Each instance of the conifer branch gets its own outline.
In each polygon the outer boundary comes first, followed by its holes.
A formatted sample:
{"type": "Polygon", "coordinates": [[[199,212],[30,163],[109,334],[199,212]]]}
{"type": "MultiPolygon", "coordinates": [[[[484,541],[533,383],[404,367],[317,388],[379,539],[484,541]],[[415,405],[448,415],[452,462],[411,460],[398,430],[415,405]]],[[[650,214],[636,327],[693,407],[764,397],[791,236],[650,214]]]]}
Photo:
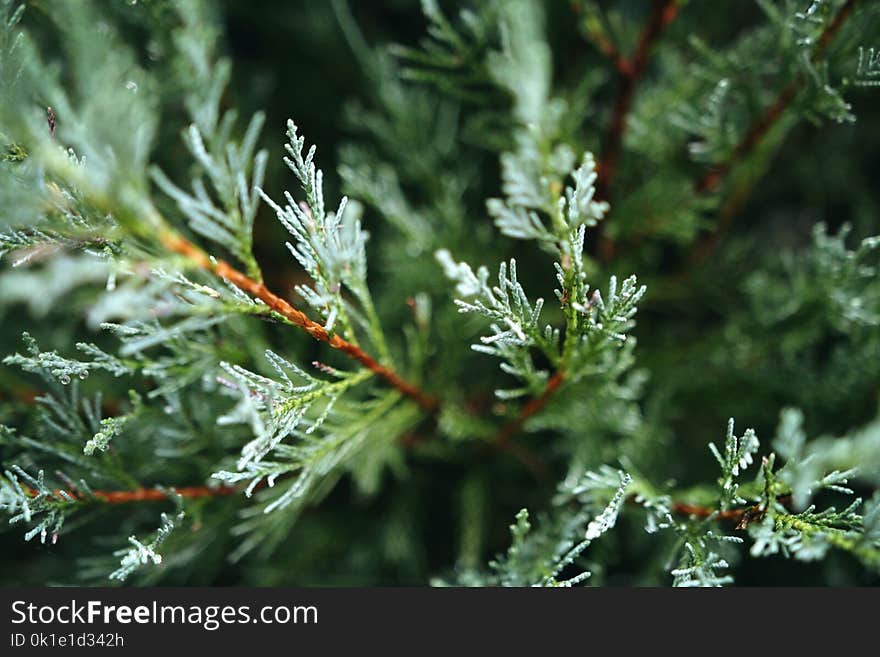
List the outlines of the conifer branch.
{"type": "MultiPolygon", "coordinates": [[[[870,156],[834,142],[813,166],[785,141],[803,118],[856,119],[851,87],[880,87],[880,61],[870,43],[880,4],[840,0],[768,2],[737,20],[707,10],[672,23],[688,4],[677,0],[639,0],[627,10],[596,0],[566,0],[570,13],[538,0],[471,3],[451,15],[440,0],[413,3],[399,18],[428,26],[419,44],[373,49],[343,2],[314,26],[330,45],[315,57],[289,57],[293,74],[267,115],[295,105],[306,123],[345,101],[344,120],[355,126],[338,148],[339,197],[328,206],[316,149],[288,120],[284,161],[296,190],[267,194],[261,110],[239,125],[236,63],[219,57],[223,26],[236,19],[207,0],[176,1],[160,17],[140,3],[108,13],[97,0],[58,4],[49,22],[21,23],[23,0],[0,0],[0,312],[6,341],[22,338],[23,348],[3,356],[0,398],[0,509],[4,522],[39,547],[36,568],[9,568],[10,577],[91,585],[101,577],[143,584],[283,584],[290,580],[372,584],[427,582],[471,586],[576,586],[597,570],[596,583],[666,581],[675,586],[724,586],[746,573],[749,582],[778,583],[777,556],[795,560],[830,585],[870,582],[880,571],[880,419],[874,416],[880,334],[880,236],[870,217],[831,233],[820,222],[806,245],[816,169],[870,168],[870,156]],[[254,252],[254,229],[261,202],[275,213],[298,271],[282,283],[265,280],[254,252]],[[730,409],[764,425],[785,398],[775,433],[736,432],[733,419],[707,446],[717,465],[711,472],[693,448],[703,419],[730,409]],[[352,93],[348,75],[318,87],[298,84],[344,60],[363,68],[366,85],[352,93]],[[329,359],[276,346],[277,336],[254,318],[292,325],[288,338],[307,351],[337,349],[348,356],[329,359]],[[660,284],[645,340],[635,341],[636,315],[650,279],[660,284]],[[576,127],[596,105],[605,109],[595,145],[599,166],[576,127]],[[753,191],[782,156],[799,160],[755,201],[753,191]],[[495,527],[501,510],[515,511],[509,549],[499,553],[495,527]],[[458,542],[443,580],[436,579],[435,541],[458,542]],[[785,231],[761,230],[758,224],[794,213],[801,217],[785,231]],[[178,133],[189,156],[186,166],[167,149],[178,133]],[[725,267],[694,267],[730,247],[725,267]],[[858,49],[852,80],[836,69],[858,49]],[[613,255],[640,277],[601,264],[613,255]],[[475,175],[498,160],[498,180],[475,175]],[[615,202],[615,225],[595,233],[615,202]],[[130,46],[122,41],[136,22],[144,27],[130,46]],[[595,552],[591,545],[613,530],[618,536],[595,552]],[[579,67],[573,59],[598,63],[605,73],[579,67]],[[836,549],[860,562],[828,561],[836,549]],[[369,284],[377,271],[389,274],[378,288],[369,284]],[[341,26],[350,48],[333,44],[341,26]],[[384,327],[379,310],[396,305],[384,327]],[[395,351],[387,328],[403,338],[395,351]]],[[[832,180],[843,213],[871,204],[868,179],[832,180]]],[[[250,60],[241,72],[261,74],[250,60]]]]}
{"type": "Polygon", "coordinates": [[[642,77],[649,61],[651,49],[664,28],[676,18],[679,9],[675,0],[654,0],[653,7],[640,36],[634,54],[623,64],[615,64],[621,76],[620,86],[613,106],[611,118],[606,134],[598,172],[597,187],[599,197],[606,201],[615,175],[626,128],[626,122],[633,103],[636,88],[642,77]]]}
{"type": "Polygon", "coordinates": [[[718,212],[718,217],[713,231],[702,239],[696,242],[688,255],[688,268],[683,274],[682,279],[686,277],[689,271],[707,261],[732,225],[750,197],[755,181],[750,179],[738,187],[722,205],[718,212]]]}
{"type": "Polygon", "coordinates": [[[28,388],[29,389],[14,389],[10,391],[0,391],[0,401],[12,401],[24,404],[33,404],[41,393],[36,390],[28,388]]]}
{"type": "MultiPolygon", "coordinates": [[[[623,75],[630,75],[631,71],[631,62],[622,54],[617,46],[601,27],[596,24],[595,28],[591,29],[592,23],[588,22],[585,27],[587,35],[596,47],[605,57],[609,59],[617,71],[623,75]]],[[[572,2],[572,10],[577,13],[581,12],[583,8],[583,4],[576,2],[572,2]]]]}
{"type": "MultiPolygon", "coordinates": [[[[186,499],[199,499],[232,495],[241,491],[239,487],[221,485],[216,487],[202,486],[195,486],[160,488],[138,488],[130,490],[92,490],[87,494],[71,489],[57,489],[52,491],[54,496],[59,499],[90,500],[94,499],[109,504],[123,504],[144,501],[159,501],[168,500],[178,497],[186,499]]],[[[40,493],[35,489],[26,486],[25,492],[32,497],[36,497],[40,493]]]]}
{"type": "Polygon", "coordinates": [[[771,106],[753,122],[742,140],[736,147],[731,157],[724,162],[708,171],[695,182],[694,187],[695,191],[699,193],[710,192],[716,190],[733,166],[752,152],[784,114],[803,84],[803,80],[799,79],[791,82],[785,86],[771,106]]]}
{"type": "Polygon", "coordinates": [[[712,518],[736,524],[736,529],[741,530],[746,529],[749,523],[764,512],[761,504],[752,505],[744,508],[732,509],[719,509],[681,502],[673,502],[670,507],[670,511],[675,514],[703,519],[712,518]]]}
{"type": "MultiPolygon", "coordinates": [[[[806,83],[806,78],[802,75],[792,80],[784,87],[770,107],[753,122],[731,156],[723,163],[709,170],[694,183],[695,192],[704,193],[715,191],[736,164],[751,154],[783,116],[806,83]]],[[[705,261],[711,256],[720,240],[720,234],[727,229],[732,222],[738,209],[742,206],[744,199],[738,196],[731,203],[722,214],[723,221],[718,223],[715,231],[696,242],[689,258],[691,263],[697,265],[705,261]]],[[[847,0],[820,36],[812,58],[815,63],[822,58],[836,35],[855,9],[858,0],[847,0]]]]}
{"type": "Polygon", "coordinates": [[[604,35],[600,34],[594,35],[597,48],[609,59],[617,72],[626,77],[632,76],[632,64],[630,60],[623,56],[613,42],[604,35]]]}
{"type": "MultiPolygon", "coordinates": [[[[633,102],[636,88],[642,77],[649,61],[651,49],[664,28],[674,20],[678,13],[679,8],[676,0],[654,0],[651,12],[639,38],[634,54],[624,63],[614,63],[621,76],[620,85],[604,140],[602,155],[598,169],[597,190],[598,197],[603,200],[608,200],[613,182],[616,175],[626,129],[626,124],[633,102]]],[[[614,247],[613,242],[606,237],[601,224],[598,228],[599,252],[604,261],[610,260],[614,247]]]]}
{"type": "MultiPolygon", "coordinates": [[[[727,522],[734,523],[737,530],[745,530],[752,521],[760,519],[766,512],[765,503],[761,502],[740,508],[732,509],[718,509],[685,502],[675,501],[670,505],[670,510],[673,514],[703,519],[712,518],[727,522]]],[[[787,505],[791,499],[791,495],[782,495],[776,498],[777,502],[787,505]]]]}
{"type": "MultiPolygon", "coordinates": [[[[717,190],[736,164],[748,157],[760,144],[784,115],[807,81],[802,74],[785,85],[774,101],[750,126],[727,160],[711,168],[694,181],[693,188],[697,194],[707,194],[717,190]]],[[[708,260],[744,205],[751,190],[749,183],[735,192],[727,202],[723,204],[713,231],[694,243],[686,259],[691,267],[696,267],[708,260]]],[[[847,0],[819,37],[812,59],[815,63],[824,55],[836,35],[854,11],[858,0],[847,0]]],[[[600,258],[606,263],[614,253],[614,243],[603,236],[600,246],[600,258]]],[[[633,238],[633,246],[638,246],[650,233],[641,231],[633,238]]],[[[600,181],[603,169],[600,165],[600,181]]]]}
{"type": "Polygon", "coordinates": [[[529,471],[538,482],[546,482],[550,480],[550,472],[546,463],[525,446],[513,442],[499,443],[496,442],[492,444],[502,452],[509,454],[529,471]]]}
{"type": "MultiPolygon", "coordinates": [[[[59,500],[96,500],[108,504],[125,504],[146,501],[159,501],[168,500],[178,497],[185,499],[201,499],[231,496],[245,490],[246,486],[219,485],[213,487],[209,486],[157,487],[151,488],[141,487],[128,490],[92,490],[85,494],[73,488],[52,490],[52,495],[59,500]]],[[[510,455],[524,466],[539,480],[547,480],[549,473],[546,464],[529,450],[519,445],[494,443],[495,447],[510,455]]],[[[408,434],[401,442],[402,446],[409,448],[420,442],[417,437],[408,434]]],[[[33,499],[41,492],[31,487],[23,486],[24,492],[33,499]]],[[[265,481],[251,491],[266,487],[265,481]]]]}
{"type": "MultiPolygon", "coordinates": [[[[630,321],[636,310],[635,306],[646,290],[645,286],[638,288],[635,276],[625,280],[618,294],[616,277],[612,276],[609,285],[608,302],[604,301],[597,289],[588,300],[586,287],[572,296],[570,292],[556,291],[565,309],[565,334],[560,352],[556,360],[556,368],[539,395],[534,397],[521,408],[516,418],[502,427],[493,439],[492,443],[502,447],[510,444],[511,438],[521,430],[528,419],[543,410],[553,396],[570,378],[574,381],[580,380],[578,360],[591,353],[596,354],[589,349],[582,349],[585,326],[596,330],[606,338],[618,343],[626,339],[623,331],[632,326],[630,321]],[[598,323],[594,316],[584,324],[581,318],[594,306],[600,307],[604,320],[598,323]],[[618,329],[605,332],[613,325],[618,329]]],[[[573,282],[582,278],[579,268],[572,268],[572,259],[563,257],[563,263],[568,263],[568,270],[563,264],[558,267],[560,286],[565,290],[574,290],[573,282]]],[[[583,228],[577,232],[580,237],[573,240],[569,247],[569,252],[580,253],[583,247],[583,228]]]]}
{"type": "Polygon", "coordinates": [[[225,261],[213,259],[198,247],[178,234],[166,230],[161,236],[162,244],[171,251],[184,256],[198,266],[215,274],[262,301],[270,308],[317,340],[323,342],[345,354],[388,382],[393,387],[418,403],[420,407],[429,412],[435,412],[439,405],[438,400],[425,392],[417,386],[406,381],[393,370],[381,364],[360,348],[336,334],[331,334],[326,329],[267,288],[264,283],[256,281],[233,267],[225,261]]]}
{"type": "Polygon", "coordinates": [[[549,379],[544,390],[539,396],[532,399],[522,407],[517,417],[502,427],[493,442],[502,447],[508,445],[512,437],[519,433],[526,421],[544,408],[558,389],[565,383],[565,374],[560,368],[549,379]]]}
{"type": "Polygon", "coordinates": [[[513,437],[519,433],[527,420],[541,411],[565,381],[565,375],[561,369],[555,372],[548,381],[544,391],[538,396],[533,398],[522,407],[516,417],[504,425],[490,441],[493,446],[502,451],[510,454],[527,467],[538,480],[545,480],[548,476],[548,470],[546,464],[521,445],[512,441],[513,437]]]}

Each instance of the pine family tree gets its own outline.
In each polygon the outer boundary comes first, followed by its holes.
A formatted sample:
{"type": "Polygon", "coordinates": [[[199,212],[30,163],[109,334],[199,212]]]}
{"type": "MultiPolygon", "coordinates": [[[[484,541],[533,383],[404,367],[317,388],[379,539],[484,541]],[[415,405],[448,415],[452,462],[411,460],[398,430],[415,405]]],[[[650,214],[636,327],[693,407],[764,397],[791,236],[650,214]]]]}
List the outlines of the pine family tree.
{"type": "Polygon", "coordinates": [[[876,583],[880,567],[880,278],[880,201],[871,175],[880,129],[876,114],[880,5],[852,0],[758,0],[751,2],[494,0],[406,3],[280,3],[267,9],[195,0],[144,0],[126,3],[0,0],[0,309],[5,357],[0,372],[0,506],[6,519],[2,576],[5,583],[252,584],[437,584],[490,586],[816,584],[876,583]]]}

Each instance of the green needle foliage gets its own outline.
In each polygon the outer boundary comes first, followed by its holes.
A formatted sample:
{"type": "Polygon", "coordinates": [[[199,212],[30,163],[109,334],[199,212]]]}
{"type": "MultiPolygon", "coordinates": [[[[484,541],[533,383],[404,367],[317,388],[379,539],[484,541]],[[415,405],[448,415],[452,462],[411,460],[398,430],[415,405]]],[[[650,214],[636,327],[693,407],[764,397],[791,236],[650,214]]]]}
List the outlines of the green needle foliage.
{"type": "Polygon", "coordinates": [[[880,200],[872,177],[880,137],[874,56],[880,5],[852,0],[758,0],[754,2],[467,0],[359,3],[272,2],[258,5],[202,0],[31,2],[0,0],[0,464],[0,582],[8,584],[423,584],[473,586],[876,584],[880,581],[880,200]]]}

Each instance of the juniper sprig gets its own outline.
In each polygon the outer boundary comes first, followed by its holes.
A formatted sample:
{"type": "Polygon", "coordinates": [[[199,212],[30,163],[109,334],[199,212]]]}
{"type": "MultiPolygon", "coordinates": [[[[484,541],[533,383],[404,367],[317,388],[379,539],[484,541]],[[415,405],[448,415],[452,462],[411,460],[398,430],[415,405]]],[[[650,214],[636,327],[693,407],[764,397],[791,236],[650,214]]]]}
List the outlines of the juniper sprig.
{"type": "Polygon", "coordinates": [[[0,0],[0,332],[6,346],[0,378],[0,509],[8,520],[0,578],[6,583],[323,584],[414,584],[497,586],[814,584],[875,584],[880,570],[880,367],[879,198],[868,172],[878,131],[870,43],[880,24],[880,6],[855,0],[763,0],[740,2],[464,0],[369,12],[351,3],[270,3],[268,8],[205,0],[152,0],[136,3],[28,3],[0,0]]]}

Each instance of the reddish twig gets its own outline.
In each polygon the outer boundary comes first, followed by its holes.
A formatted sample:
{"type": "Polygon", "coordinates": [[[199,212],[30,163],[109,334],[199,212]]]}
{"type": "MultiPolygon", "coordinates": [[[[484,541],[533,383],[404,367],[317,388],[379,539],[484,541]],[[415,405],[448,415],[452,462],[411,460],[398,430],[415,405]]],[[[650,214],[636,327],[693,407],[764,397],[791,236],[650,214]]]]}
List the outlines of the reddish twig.
{"type": "MultiPolygon", "coordinates": [[[[698,193],[711,192],[717,189],[733,167],[752,153],[782,117],[806,82],[804,77],[800,76],[788,83],[779,94],[771,106],[754,121],[730,157],[724,162],[708,171],[695,182],[694,187],[698,193]]],[[[692,264],[698,265],[707,260],[711,255],[720,241],[721,234],[729,227],[745,200],[739,194],[722,212],[716,231],[697,241],[689,258],[692,264]]],[[[847,0],[819,37],[813,56],[813,61],[819,60],[825,54],[833,39],[854,10],[857,0],[847,0]]]]}
{"type": "Polygon", "coordinates": [[[429,395],[416,386],[402,379],[394,370],[382,365],[356,345],[349,342],[336,334],[330,334],[326,329],[267,288],[264,283],[254,280],[222,260],[211,259],[206,253],[189,241],[177,234],[167,231],[161,237],[161,241],[169,250],[184,256],[200,267],[207,270],[228,281],[240,289],[264,302],[267,306],[315,339],[341,351],[385,380],[400,392],[416,401],[425,411],[435,412],[440,404],[435,397],[429,395]]]}
{"type": "Polygon", "coordinates": [[[0,390],[0,401],[9,401],[27,404],[33,404],[41,393],[39,391],[31,389],[14,389],[10,391],[0,390]]]}
{"type": "Polygon", "coordinates": [[[682,502],[674,502],[670,508],[671,512],[678,515],[683,515],[701,518],[706,518],[713,517],[719,520],[736,523],[736,529],[742,530],[747,528],[748,524],[754,519],[764,513],[763,507],[759,504],[740,509],[720,510],[682,502]]]}
{"type": "MultiPolygon", "coordinates": [[[[591,30],[588,23],[585,27],[587,35],[600,52],[611,61],[617,71],[623,75],[629,75],[631,70],[631,66],[630,62],[619,50],[616,45],[601,29],[595,30],[591,30]]],[[[579,2],[574,1],[571,3],[572,9],[575,13],[580,13],[582,8],[579,2]]]]}
{"type": "Polygon", "coordinates": [[[783,115],[785,111],[794,99],[803,84],[803,80],[794,80],[785,87],[771,106],[753,122],[729,159],[707,172],[694,183],[694,190],[700,193],[714,191],[733,166],[751,153],[783,115]]]}
{"type": "Polygon", "coordinates": [[[597,189],[600,197],[607,198],[610,186],[615,176],[626,127],[626,122],[633,103],[635,90],[644,73],[648,63],[651,49],[662,31],[677,16],[678,8],[675,0],[654,0],[653,7],[639,38],[634,54],[625,64],[616,66],[621,75],[620,87],[615,100],[605,138],[598,172],[597,189]]]}
{"type": "Polygon", "coordinates": [[[821,58],[825,54],[833,39],[854,10],[858,0],[847,0],[832,21],[826,28],[820,37],[814,55],[814,60],[821,58]]]}
{"type": "MultiPolygon", "coordinates": [[[[186,499],[194,499],[225,496],[241,491],[238,487],[224,486],[213,487],[203,486],[187,486],[189,487],[149,488],[139,488],[131,490],[93,490],[88,494],[75,490],[54,490],[53,495],[57,498],[62,499],[66,496],[78,500],[86,500],[95,499],[110,504],[122,504],[140,501],[159,501],[172,499],[176,495],[186,499]]],[[[23,489],[33,498],[38,494],[37,490],[30,488],[23,489]]]]}
{"type": "Polygon", "coordinates": [[[632,76],[632,64],[629,59],[623,56],[612,42],[608,38],[601,34],[594,34],[596,46],[612,63],[617,72],[626,77],[632,76]]]}
{"type": "MultiPolygon", "coordinates": [[[[185,499],[196,499],[220,497],[232,495],[243,491],[245,486],[232,486],[223,485],[215,487],[199,486],[138,488],[130,490],[92,490],[87,494],[75,489],[56,489],[51,492],[58,500],[67,497],[80,501],[95,500],[110,504],[123,504],[142,501],[156,501],[171,500],[176,494],[185,499]]],[[[525,447],[511,444],[494,445],[502,451],[511,455],[531,472],[538,480],[547,479],[548,472],[545,464],[525,447]]],[[[413,433],[403,435],[400,441],[402,446],[407,449],[415,446],[421,441],[419,436],[413,433]]],[[[24,491],[32,497],[38,496],[38,491],[30,487],[23,487],[24,491]]],[[[263,480],[253,490],[261,490],[267,485],[263,480]]]]}
{"type": "Polygon", "coordinates": [[[541,482],[547,482],[550,477],[550,472],[545,462],[535,455],[529,449],[522,445],[512,442],[508,442],[504,444],[495,443],[494,446],[503,452],[508,454],[529,470],[535,479],[541,482]]]}
{"type": "MultiPolygon", "coordinates": [[[[611,39],[600,29],[591,29],[589,23],[585,23],[583,28],[585,35],[596,48],[611,61],[617,71],[627,76],[630,66],[629,61],[620,51],[611,39]]],[[[580,14],[583,9],[583,5],[576,0],[572,0],[571,5],[571,9],[575,14],[580,14]]]]}
{"type": "MultiPolygon", "coordinates": [[[[688,256],[689,267],[688,271],[708,260],[726,233],[733,224],[740,211],[746,203],[751,193],[754,181],[750,181],[746,184],[742,185],[727,199],[718,212],[718,217],[714,231],[695,243],[688,256]]],[[[678,279],[682,280],[687,277],[686,271],[684,275],[678,279]]]]}
{"type": "Polygon", "coordinates": [[[557,390],[561,387],[565,380],[565,374],[560,370],[555,373],[548,381],[544,390],[539,396],[532,399],[521,408],[516,418],[504,425],[492,442],[502,448],[508,445],[513,436],[519,433],[526,421],[543,409],[557,390]]]}
{"type": "Polygon", "coordinates": [[[557,370],[548,381],[546,386],[540,395],[527,402],[519,411],[516,417],[504,425],[490,442],[492,446],[512,455],[530,470],[539,481],[548,478],[548,471],[546,465],[522,446],[512,442],[512,438],[519,433],[527,420],[542,410],[565,381],[565,376],[562,370],[557,370]]]}
{"type": "MultiPolygon", "coordinates": [[[[606,133],[597,174],[597,196],[604,200],[609,200],[611,187],[616,175],[628,118],[633,102],[636,88],[643,75],[648,63],[651,50],[655,42],[665,27],[674,20],[678,12],[678,6],[675,0],[654,0],[651,12],[638,40],[635,52],[625,66],[615,66],[621,74],[620,87],[613,106],[611,117],[606,133]]],[[[597,227],[597,237],[599,245],[599,256],[604,261],[610,260],[613,255],[614,243],[604,235],[603,223],[597,227]]]]}
{"type": "MultiPolygon", "coordinates": [[[[738,530],[745,530],[751,521],[762,517],[766,512],[766,507],[762,502],[747,507],[736,509],[721,510],[683,502],[673,502],[670,507],[671,512],[678,515],[684,515],[703,519],[713,517],[718,520],[735,523],[738,530]]],[[[776,498],[777,502],[787,506],[790,500],[790,495],[782,495],[776,498]]]]}
{"type": "MultiPolygon", "coordinates": [[[[805,79],[801,77],[790,81],[780,92],[772,104],[758,117],[752,123],[728,160],[708,170],[694,182],[694,190],[699,193],[706,193],[716,191],[734,166],[752,153],[783,116],[805,83],[805,79]]],[[[723,206],[720,212],[716,231],[695,243],[688,260],[693,265],[698,265],[708,259],[720,242],[721,234],[729,228],[747,197],[747,189],[738,191],[730,201],[723,206]]],[[[813,56],[814,61],[820,59],[826,52],[836,34],[851,15],[856,5],[856,0],[848,0],[841,8],[819,37],[813,56]]],[[[614,244],[607,240],[600,241],[600,255],[605,261],[614,253],[614,244]]],[[[635,245],[639,244],[642,238],[647,237],[647,233],[636,237],[635,245]]]]}

